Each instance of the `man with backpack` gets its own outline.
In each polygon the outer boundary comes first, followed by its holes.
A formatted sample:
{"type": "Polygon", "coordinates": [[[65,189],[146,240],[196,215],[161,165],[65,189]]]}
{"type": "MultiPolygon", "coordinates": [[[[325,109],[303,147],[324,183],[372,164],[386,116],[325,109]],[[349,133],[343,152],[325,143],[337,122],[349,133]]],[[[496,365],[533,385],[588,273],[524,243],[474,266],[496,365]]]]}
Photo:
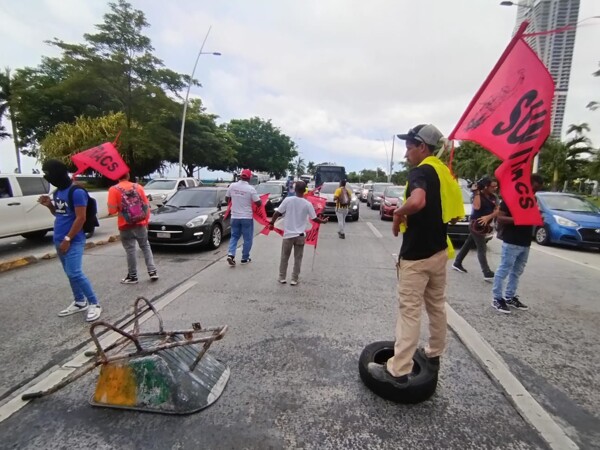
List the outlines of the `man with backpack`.
{"type": "Polygon", "coordinates": [[[55,216],[53,240],[64,271],[69,281],[74,298],[73,302],[66,308],[58,313],[59,317],[63,317],[87,310],[86,321],[91,322],[97,320],[100,316],[102,311],[90,282],[83,272],[82,263],[86,239],[84,229],[86,223],[92,227],[97,221],[95,214],[95,200],[91,198],[85,189],[72,183],[67,166],[58,160],[47,160],[42,167],[45,179],[57,188],[52,198],[48,195],[39,196],[38,202],[49,209],[51,213],[55,216]]]}
{"type": "Polygon", "coordinates": [[[138,284],[136,249],[136,241],[143,253],[150,281],[157,281],[159,277],[154,263],[152,251],[148,239],[148,232],[147,227],[150,216],[149,202],[142,186],[131,182],[128,172],[119,179],[119,183],[108,190],[108,211],[110,215],[118,214],[118,226],[122,244],[126,252],[128,269],[127,276],[121,280],[122,284],[138,284]]]}
{"type": "Polygon", "coordinates": [[[352,193],[346,186],[346,180],[340,180],[340,187],[335,191],[334,196],[334,200],[336,203],[336,214],[338,222],[338,235],[340,239],[345,239],[345,221],[348,214],[349,206],[351,201],[352,193]]]}

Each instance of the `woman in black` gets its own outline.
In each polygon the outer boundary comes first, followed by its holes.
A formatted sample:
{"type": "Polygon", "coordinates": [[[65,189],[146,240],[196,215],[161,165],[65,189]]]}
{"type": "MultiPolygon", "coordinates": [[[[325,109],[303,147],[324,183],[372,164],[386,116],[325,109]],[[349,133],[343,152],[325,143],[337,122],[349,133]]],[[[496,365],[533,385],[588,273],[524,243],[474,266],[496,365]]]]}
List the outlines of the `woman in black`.
{"type": "Polygon", "coordinates": [[[494,273],[489,267],[486,254],[487,249],[486,240],[486,235],[490,230],[490,224],[497,214],[497,198],[495,193],[498,186],[496,181],[492,181],[489,177],[485,177],[474,184],[473,189],[472,212],[470,219],[470,234],[467,240],[463,245],[452,266],[454,270],[467,274],[467,270],[462,266],[462,262],[468,253],[474,241],[477,248],[477,254],[480,266],[485,280],[490,281],[494,279],[494,273]]]}

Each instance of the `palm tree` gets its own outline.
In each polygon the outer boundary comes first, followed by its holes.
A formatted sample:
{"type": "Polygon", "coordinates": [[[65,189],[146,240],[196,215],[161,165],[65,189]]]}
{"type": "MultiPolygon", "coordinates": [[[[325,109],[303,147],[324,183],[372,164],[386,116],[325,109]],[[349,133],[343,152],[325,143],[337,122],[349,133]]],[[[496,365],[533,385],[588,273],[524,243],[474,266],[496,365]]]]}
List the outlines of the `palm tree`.
{"type": "MultiPolygon", "coordinates": [[[[10,120],[13,132],[12,135],[15,147],[17,166],[18,172],[21,173],[20,149],[17,131],[17,126],[14,113],[13,102],[13,92],[12,87],[14,78],[11,75],[10,67],[5,69],[4,73],[0,72],[0,121],[5,114],[6,114],[10,120]]],[[[9,137],[10,135],[6,130],[4,126],[0,126],[0,140],[9,137]]]]}
{"type": "Polygon", "coordinates": [[[588,123],[582,122],[584,123],[576,124],[570,124],[567,130],[567,135],[574,133],[576,138],[584,136],[584,132],[590,132],[590,128],[588,123]]]}
{"type": "Polygon", "coordinates": [[[316,171],[316,165],[313,161],[309,161],[307,164],[306,169],[307,173],[314,176],[314,175],[316,171]]]}

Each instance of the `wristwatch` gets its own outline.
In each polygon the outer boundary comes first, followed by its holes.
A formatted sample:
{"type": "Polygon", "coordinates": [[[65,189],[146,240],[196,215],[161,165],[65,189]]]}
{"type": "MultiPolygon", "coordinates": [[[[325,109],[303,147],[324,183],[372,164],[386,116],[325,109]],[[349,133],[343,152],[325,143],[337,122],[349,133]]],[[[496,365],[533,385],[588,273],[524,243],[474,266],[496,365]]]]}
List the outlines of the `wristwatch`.
{"type": "Polygon", "coordinates": [[[63,240],[69,242],[71,241],[71,238],[67,235],[66,235],[63,240]]]}

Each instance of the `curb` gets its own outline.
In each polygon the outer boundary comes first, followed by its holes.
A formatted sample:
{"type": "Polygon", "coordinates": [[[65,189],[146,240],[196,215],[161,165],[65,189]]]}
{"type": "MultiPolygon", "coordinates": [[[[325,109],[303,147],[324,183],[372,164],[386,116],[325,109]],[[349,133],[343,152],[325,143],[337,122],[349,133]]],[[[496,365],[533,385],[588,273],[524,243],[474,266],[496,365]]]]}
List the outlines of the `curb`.
{"type": "MultiPolygon", "coordinates": [[[[33,255],[0,262],[0,273],[23,267],[40,262],[42,260],[49,260],[57,257],[56,251],[40,255],[33,255]]],[[[110,235],[107,240],[91,241],[86,242],[85,249],[88,249],[112,243],[120,240],[120,235],[110,235]]]]}

